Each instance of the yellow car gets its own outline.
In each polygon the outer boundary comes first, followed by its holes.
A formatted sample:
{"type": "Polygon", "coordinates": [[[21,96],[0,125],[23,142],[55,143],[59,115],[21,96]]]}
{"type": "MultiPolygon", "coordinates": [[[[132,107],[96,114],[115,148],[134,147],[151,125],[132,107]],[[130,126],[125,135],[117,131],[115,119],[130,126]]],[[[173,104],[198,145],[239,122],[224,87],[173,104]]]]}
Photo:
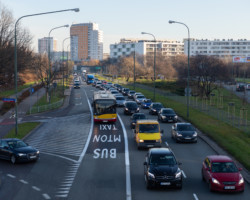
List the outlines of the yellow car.
{"type": "Polygon", "coordinates": [[[161,147],[161,133],[163,133],[163,130],[160,131],[160,126],[157,120],[137,120],[135,127],[134,134],[135,132],[135,138],[138,148],[139,149],[145,147],[149,148],[152,147],[161,147]]]}

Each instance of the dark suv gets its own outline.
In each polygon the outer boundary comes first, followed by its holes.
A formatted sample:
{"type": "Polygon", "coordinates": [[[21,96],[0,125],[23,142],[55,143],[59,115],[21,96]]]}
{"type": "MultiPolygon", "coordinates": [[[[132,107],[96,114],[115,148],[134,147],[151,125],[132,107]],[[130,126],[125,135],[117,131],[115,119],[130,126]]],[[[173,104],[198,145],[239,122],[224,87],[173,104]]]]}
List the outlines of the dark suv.
{"type": "Polygon", "coordinates": [[[139,112],[139,108],[136,102],[132,101],[128,101],[124,103],[124,114],[130,114],[130,115],[134,113],[138,113],[139,112]]]}
{"type": "Polygon", "coordinates": [[[245,85],[243,84],[237,84],[236,87],[236,91],[240,92],[241,91],[245,91],[245,85]]]}
{"type": "Polygon", "coordinates": [[[149,108],[149,114],[156,115],[157,115],[159,111],[163,108],[165,107],[159,102],[155,102],[151,104],[149,108]]]}
{"type": "Polygon", "coordinates": [[[177,162],[177,161],[173,152],[168,148],[151,148],[148,152],[145,159],[144,166],[144,173],[147,189],[150,189],[156,186],[174,186],[180,189],[182,188],[182,170],[178,167],[182,163],[177,162]]]}

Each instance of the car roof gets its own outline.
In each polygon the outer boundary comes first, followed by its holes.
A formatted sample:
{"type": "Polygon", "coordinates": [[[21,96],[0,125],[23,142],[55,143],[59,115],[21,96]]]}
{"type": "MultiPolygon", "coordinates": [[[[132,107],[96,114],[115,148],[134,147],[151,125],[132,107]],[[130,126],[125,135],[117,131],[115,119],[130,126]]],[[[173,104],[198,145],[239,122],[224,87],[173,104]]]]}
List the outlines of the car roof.
{"type": "Polygon", "coordinates": [[[126,101],[126,104],[130,103],[135,104],[137,105],[138,104],[134,101],[126,101]]]}
{"type": "Polygon", "coordinates": [[[171,108],[163,108],[160,110],[174,110],[171,108]]]}
{"type": "Polygon", "coordinates": [[[207,156],[211,161],[212,162],[233,162],[233,161],[229,156],[223,155],[209,155],[211,156],[207,156]]]}
{"type": "Polygon", "coordinates": [[[160,123],[156,120],[149,119],[146,119],[142,120],[138,120],[137,123],[144,124],[158,124],[160,123]]]}
{"type": "Polygon", "coordinates": [[[149,151],[150,154],[171,154],[172,156],[173,153],[170,148],[151,148],[149,151]]]}
{"type": "Polygon", "coordinates": [[[153,102],[152,105],[155,104],[163,104],[160,102],[153,102]]]}
{"type": "Polygon", "coordinates": [[[179,125],[191,125],[191,123],[179,122],[175,124],[178,126],[179,125]]]}
{"type": "Polygon", "coordinates": [[[4,138],[0,140],[7,141],[20,141],[20,139],[14,138],[4,138]]]}

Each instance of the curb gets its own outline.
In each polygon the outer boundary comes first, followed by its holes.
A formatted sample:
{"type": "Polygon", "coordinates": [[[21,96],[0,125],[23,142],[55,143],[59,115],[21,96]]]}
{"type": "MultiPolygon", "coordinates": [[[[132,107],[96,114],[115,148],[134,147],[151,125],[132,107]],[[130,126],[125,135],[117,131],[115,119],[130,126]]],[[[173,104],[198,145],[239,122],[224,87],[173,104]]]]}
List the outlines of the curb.
{"type": "Polygon", "coordinates": [[[45,124],[42,122],[40,122],[40,124],[32,130],[26,135],[21,139],[25,141],[30,135],[31,135],[36,131],[42,126],[45,124]]]}

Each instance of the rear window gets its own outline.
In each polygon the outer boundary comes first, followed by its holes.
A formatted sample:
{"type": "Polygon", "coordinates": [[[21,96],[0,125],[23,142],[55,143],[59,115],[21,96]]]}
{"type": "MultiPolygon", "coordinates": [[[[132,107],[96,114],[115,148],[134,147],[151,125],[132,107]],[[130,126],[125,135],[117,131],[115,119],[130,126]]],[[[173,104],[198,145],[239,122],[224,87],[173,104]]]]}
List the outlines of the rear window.
{"type": "Polygon", "coordinates": [[[142,95],[138,95],[137,98],[144,98],[146,97],[142,95]]]}
{"type": "Polygon", "coordinates": [[[168,155],[162,154],[152,154],[150,158],[150,164],[159,165],[176,165],[177,163],[175,157],[172,155],[166,154],[168,155]]]}

